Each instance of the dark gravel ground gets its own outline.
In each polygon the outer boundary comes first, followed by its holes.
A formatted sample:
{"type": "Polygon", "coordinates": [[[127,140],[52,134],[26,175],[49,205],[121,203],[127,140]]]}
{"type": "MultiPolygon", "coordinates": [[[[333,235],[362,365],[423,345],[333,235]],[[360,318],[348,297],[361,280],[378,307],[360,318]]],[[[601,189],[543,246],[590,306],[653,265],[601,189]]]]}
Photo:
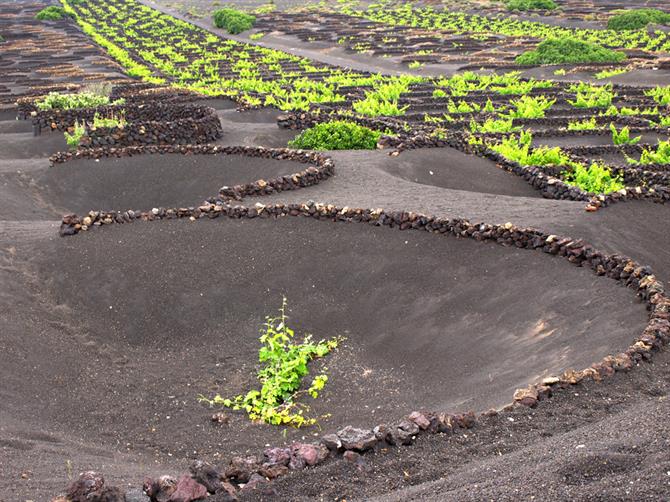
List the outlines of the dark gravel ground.
{"type": "MultiPolygon", "coordinates": [[[[100,161],[111,167],[98,177],[83,163],[65,164],[70,179],[55,177],[44,157],[61,147],[58,135],[38,137],[11,120],[11,112],[0,112],[0,382],[0,502],[48,500],[62,489],[68,477],[90,468],[102,471],[112,484],[138,487],[143,476],[182,472],[193,457],[221,464],[234,452],[258,451],[257,444],[282,441],[275,432],[234,417],[229,430],[213,429],[208,421],[209,411],[194,402],[198,391],[224,386],[211,369],[217,362],[244,384],[238,355],[253,348],[237,342],[237,332],[252,340],[259,317],[275,308],[279,294],[287,291],[296,317],[317,334],[360,329],[331,362],[332,390],[318,406],[335,409],[332,428],[344,422],[371,426],[422,405],[485,409],[509,401],[515,384],[554,368],[585,365],[604,353],[620,349],[637,335],[645,317],[627,291],[544,255],[428,236],[320,222],[170,222],[130,225],[64,239],[57,237],[57,221],[63,209],[81,209],[93,201],[149,208],[153,204],[193,205],[212,182],[211,195],[219,188],[218,164],[186,168],[207,170],[209,176],[191,180],[177,164],[127,161],[100,161]],[[560,331],[541,342],[500,344],[499,334],[527,330],[542,319],[560,331]],[[450,346],[438,331],[456,321],[459,357],[477,377],[469,380],[449,362],[450,346]],[[455,318],[432,303],[445,289],[455,318]],[[374,364],[380,376],[374,383],[355,376],[374,364]],[[500,382],[480,385],[491,370],[502,374],[500,382]],[[592,304],[583,301],[592,290],[598,294],[592,304]],[[349,317],[351,298],[358,298],[353,316],[349,317]],[[223,326],[236,326],[222,338],[223,326]],[[404,343],[408,332],[417,346],[404,343]],[[253,271],[253,282],[239,271],[253,271]],[[552,357],[562,349],[564,360],[552,357]]],[[[421,437],[414,446],[375,451],[358,466],[340,459],[278,480],[270,493],[254,493],[249,500],[642,500],[670,500],[669,406],[670,356],[666,349],[653,359],[604,383],[575,386],[532,408],[503,412],[461,435],[421,437]]],[[[541,199],[516,178],[496,171],[468,181],[470,170],[487,171],[486,162],[437,149],[408,152],[392,158],[385,152],[333,152],[337,175],[316,186],[261,199],[261,203],[317,201],[340,205],[408,210],[494,223],[508,222],[585,239],[605,251],[622,253],[651,266],[664,281],[670,280],[670,207],[644,202],[620,203],[593,214],[585,212],[582,203],[541,199]]],[[[271,112],[238,113],[220,106],[225,143],[279,146],[294,134],[275,128],[271,112]]],[[[284,167],[231,163],[223,165],[231,175],[242,177],[284,167]]]]}

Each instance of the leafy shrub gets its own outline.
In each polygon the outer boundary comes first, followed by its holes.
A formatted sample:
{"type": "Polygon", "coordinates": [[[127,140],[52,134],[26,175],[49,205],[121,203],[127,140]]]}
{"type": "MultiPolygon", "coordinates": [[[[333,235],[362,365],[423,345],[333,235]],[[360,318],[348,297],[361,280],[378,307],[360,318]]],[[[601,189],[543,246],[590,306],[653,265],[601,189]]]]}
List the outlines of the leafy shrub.
{"type": "Polygon", "coordinates": [[[627,157],[628,162],[632,164],[641,164],[645,165],[652,164],[660,164],[665,165],[670,164],[670,140],[665,141],[659,141],[655,150],[651,150],[647,148],[643,149],[639,162],[627,157]]]}
{"type": "Polygon", "coordinates": [[[615,68],[610,70],[603,70],[594,74],[595,78],[600,80],[610,78],[615,76],[624,74],[628,72],[628,70],[624,68],[615,68]]]}
{"type": "Polygon", "coordinates": [[[658,127],[666,127],[670,128],[670,116],[666,116],[660,115],[658,117],[658,122],[650,121],[650,125],[658,127]]]}
{"type": "Polygon", "coordinates": [[[478,112],[482,109],[480,105],[473,101],[469,102],[464,100],[460,100],[457,104],[452,100],[449,100],[447,107],[449,113],[462,113],[460,114],[478,112]]]}
{"type": "Polygon", "coordinates": [[[298,427],[316,424],[316,419],[304,417],[304,412],[310,410],[307,406],[296,401],[300,395],[306,393],[315,399],[324,387],[328,379],[327,374],[316,375],[307,391],[300,391],[303,378],[309,374],[308,364],[311,360],[324,357],[338,346],[340,340],[336,338],[327,341],[313,342],[310,335],[306,336],[301,344],[293,343],[294,332],[287,324],[286,307],[287,303],[284,297],[279,317],[266,317],[265,327],[260,338],[262,345],[259,351],[259,360],[261,367],[258,373],[258,379],[261,385],[261,390],[253,390],[230,399],[223,398],[218,394],[211,400],[201,395],[198,400],[213,405],[217,404],[237,410],[245,410],[251,420],[260,420],[273,425],[287,425],[298,427]]]}
{"type": "Polygon", "coordinates": [[[506,0],[506,6],[508,10],[524,11],[535,10],[555,10],[558,6],[554,0],[506,0]]]}
{"type": "Polygon", "coordinates": [[[613,123],[610,123],[610,128],[614,145],[633,145],[637,143],[641,140],[641,135],[634,138],[630,138],[630,130],[628,126],[623,127],[619,132],[613,123]]]}
{"type": "MultiPolygon", "coordinates": [[[[587,83],[581,83],[569,89],[577,92],[576,94],[575,100],[568,100],[571,105],[577,108],[610,108],[613,100],[617,94],[613,92],[613,88],[611,84],[608,84],[604,86],[592,86],[587,83]]],[[[618,110],[615,109],[618,115],[618,110]]]]}
{"type": "Polygon", "coordinates": [[[558,147],[551,148],[543,146],[536,148],[532,148],[532,134],[524,130],[519,136],[513,135],[503,139],[499,144],[491,145],[490,148],[499,153],[509,160],[524,166],[547,166],[570,165],[574,164],[566,154],[558,147]]]}
{"type": "Polygon", "coordinates": [[[224,8],[214,12],[214,23],[216,27],[225,29],[229,34],[238,34],[243,32],[252,28],[255,22],[255,16],[232,8],[224,8]]]}
{"type": "Polygon", "coordinates": [[[608,193],[619,190],[624,188],[621,178],[613,175],[609,168],[601,163],[594,162],[588,168],[581,164],[574,164],[571,170],[563,173],[563,179],[567,184],[578,187],[583,190],[590,193],[608,193]]]}
{"type": "Polygon", "coordinates": [[[303,149],[324,150],[344,150],[375,149],[379,138],[382,133],[359,125],[353,122],[341,121],[332,121],[334,122],[321,123],[304,131],[293,140],[288,143],[290,147],[303,149]]]}
{"type": "Polygon", "coordinates": [[[61,7],[53,6],[49,6],[36,13],[38,14],[34,17],[38,20],[45,21],[54,21],[62,19],[65,15],[65,10],[61,7]]]}
{"type": "Polygon", "coordinates": [[[476,122],[474,119],[470,121],[470,130],[474,133],[508,133],[520,130],[521,126],[513,126],[513,118],[499,119],[488,118],[484,122],[480,123],[476,122]]]}
{"type": "Polygon", "coordinates": [[[598,125],[595,117],[591,117],[590,119],[585,119],[581,121],[572,121],[568,123],[567,130],[570,131],[575,131],[594,130],[598,128],[598,125]]]}
{"type": "Polygon", "coordinates": [[[353,110],[362,115],[374,117],[381,116],[395,116],[404,115],[408,107],[409,106],[399,107],[397,100],[389,101],[381,99],[373,94],[368,94],[365,99],[352,103],[353,110]]]}
{"type": "Polygon", "coordinates": [[[665,106],[670,104],[670,86],[660,87],[662,86],[658,86],[654,88],[644,92],[645,95],[651,97],[661,106],[665,106]]]}
{"type": "Polygon", "coordinates": [[[611,50],[596,44],[569,38],[564,38],[560,39],[548,39],[541,42],[535,50],[529,51],[520,55],[515,59],[518,64],[530,65],[551,64],[608,62],[617,63],[622,61],[627,57],[624,53],[611,50]]]}
{"type": "Polygon", "coordinates": [[[551,100],[543,96],[538,96],[534,97],[528,96],[522,96],[520,99],[514,100],[509,103],[515,108],[508,113],[509,118],[524,118],[528,119],[545,117],[545,111],[552,107],[556,101],[555,99],[551,100]]]}
{"type": "Polygon", "coordinates": [[[112,115],[108,117],[102,117],[96,112],[93,122],[89,125],[91,125],[93,129],[102,128],[123,128],[127,123],[123,114],[121,114],[118,116],[112,115]]]}
{"type": "Polygon", "coordinates": [[[628,10],[609,18],[607,28],[616,31],[631,30],[635,30],[644,28],[649,24],[670,24],[670,14],[656,9],[636,9],[634,10],[628,10]]]}
{"type": "Polygon", "coordinates": [[[77,122],[74,125],[72,133],[66,131],[64,134],[68,147],[73,150],[77,149],[80,143],[81,139],[86,133],[86,129],[85,124],[77,122]]]}
{"type": "MultiPolygon", "coordinates": [[[[71,109],[88,108],[102,106],[110,104],[110,98],[106,96],[89,92],[82,92],[74,94],[63,94],[52,92],[42,99],[35,102],[36,107],[40,110],[60,110],[71,109]]],[[[111,103],[115,105],[125,104],[125,100],[120,99],[111,103]]]]}

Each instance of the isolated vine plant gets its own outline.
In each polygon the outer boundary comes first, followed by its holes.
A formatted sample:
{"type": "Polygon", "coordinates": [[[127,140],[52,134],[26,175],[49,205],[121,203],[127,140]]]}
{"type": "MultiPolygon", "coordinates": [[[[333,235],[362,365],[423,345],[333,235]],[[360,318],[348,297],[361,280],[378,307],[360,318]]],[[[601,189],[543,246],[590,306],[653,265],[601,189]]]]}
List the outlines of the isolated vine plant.
{"type": "Polygon", "coordinates": [[[303,380],[309,373],[308,363],[315,359],[324,357],[336,348],[343,339],[337,337],[313,343],[311,335],[306,335],[301,343],[294,343],[294,330],[288,326],[287,301],[284,297],[277,317],[267,317],[259,339],[262,345],[259,351],[259,360],[261,367],[257,376],[261,387],[228,399],[218,395],[211,399],[201,395],[198,400],[214,405],[219,405],[237,410],[245,410],[250,419],[274,425],[286,425],[296,427],[302,427],[317,424],[317,418],[306,416],[310,408],[299,400],[305,393],[316,399],[328,380],[326,373],[316,374],[308,388],[303,388],[303,380]]]}

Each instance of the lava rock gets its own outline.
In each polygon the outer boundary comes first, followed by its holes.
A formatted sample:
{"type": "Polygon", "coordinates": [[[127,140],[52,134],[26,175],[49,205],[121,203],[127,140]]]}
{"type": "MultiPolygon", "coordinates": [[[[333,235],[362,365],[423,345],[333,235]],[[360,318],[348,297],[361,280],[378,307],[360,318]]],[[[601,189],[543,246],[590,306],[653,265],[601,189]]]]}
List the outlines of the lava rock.
{"type": "Polygon", "coordinates": [[[90,494],[101,490],[105,483],[104,477],[99,473],[92,471],[86,471],[88,472],[81,473],[78,479],[71,483],[66,492],[68,498],[74,499],[82,497],[85,498],[90,494]]]}
{"type": "Polygon", "coordinates": [[[415,411],[408,416],[408,420],[416,424],[421,430],[425,430],[429,428],[431,424],[431,422],[427,415],[421,412],[415,411]]]}
{"type": "Polygon", "coordinates": [[[532,384],[530,386],[524,389],[517,389],[514,394],[513,399],[518,403],[525,406],[532,407],[536,406],[539,399],[538,391],[532,384]]]}
{"type": "Polygon", "coordinates": [[[329,456],[329,451],[325,446],[321,445],[306,444],[300,443],[295,443],[290,447],[291,454],[289,468],[295,470],[303,469],[307,466],[313,466],[324,461],[329,456]]]}
{"type": "Polygon", "coordinates": [[[252,476],[259,471],[260,465],[255,457],[232,457],[229,467],[225,470],[225,477],[229,479],[237,481],[239,483],[248,483],[252,476]]]}
{"type": "Polygon", "coordinates": [[[242,488],[240,493],[246,493],[254,491],[263,489],[268,484],[268,480],[259,474],[254,472],[250,477],[248,481],[242,488]]]}
{"type": "Polygon", "coordinates": [[[223,484],[221,473],[212,465],[201,460],[196,460],[190,465],[189,469],[193,478],[199,483],[205,487],[209,493],[214,493],[221,489],[223,484]]]}
{"type": "Polygon", "coordinates": [[[376,445],[378,441],[373,431],[355,428],[351,426],[348,426],[338,432],[337,435],[344,449],[349,450],[364,451],[372,448],[376,445]]]}
{"type": "Polygon", "coordinates": [[[145,478],[143,486],[143,490],[146,495],[149,496],[151,502],[168,502],[170,498],[175,491],[177,486],[177,480],[173,477],[168,475],[164,475],[155,480],[151,478],[145,478]]]}
{"type": "Polygon", "coordinates": [[[322,444],[332,451],[337,451],[342,447],[342,443],[337,434],[329,434],[322,436],[321,441],[322,444]]]}
{"type": "Polygon", "coordinates": [[[292,452],[290,448],[282,448],[277,447],[273,448],[268,448],[264,450],[264,459],[265,457],[264,465],[269,466],[275,466],[277,465],[288,466],[291,459],[292,452]]]}
{"type": "Polygon", "coordinates": [[[168,502],[191,502],[204,499],[208,496],[208,491],[206,487],[195,480],[188,475],[183,475],[178,481],[174,491],[168,500],[168,502]]]}

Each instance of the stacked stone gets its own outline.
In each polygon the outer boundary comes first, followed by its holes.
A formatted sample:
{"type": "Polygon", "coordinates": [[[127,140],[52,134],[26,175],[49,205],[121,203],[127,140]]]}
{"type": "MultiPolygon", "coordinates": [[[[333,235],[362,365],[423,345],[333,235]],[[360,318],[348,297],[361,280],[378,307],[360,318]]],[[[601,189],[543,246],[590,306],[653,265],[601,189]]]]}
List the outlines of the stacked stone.
{"type": "MultiPolygon", "coordinates": [[[[280,128],[295,130],[303,130],[312,127],[318,123],[336,121],[340,120],[354,122],[362,126],[381,131],[389,130],[396,134],[402,135],[406,134],[401,122],[396,119],[389,117],[381,117],[375,118],[356,116],[352,116],[339,113],[327,114],[328,115],[306,112],[300,113],[289,113],[278,116],[277,123],[280,128]]],[[[415,125],[414,131],[423,129],[422,125],[415,125]]]]}
{"type": "Polygon", "coordinates": [[[122,146],[149,144],[200,144],[215,140],[221,137],[223,133],[219,118],[214,109],[208,107],[189,104],[163,103],[156,101],[138,104],[113,105],[82,109],[37,111],[31,113],[34,130],[38,133],[44,128],[65,131],[73,127],[77,123],[91,123],[96,115],[103,117],[124,117],[127,125],[120,127],[88,129],[80,144],[81,147],[122,146]]]}
{"type": "Polygon", "coordinates": [[[98,148],[84,149],[73,152],[59,152],[50,158],[52,165],[78,159],[97,159],[109,157],[121,157],[142,154],[162,154],[175,153],[184,154],[239,155],[277,160],[286,160],[312,165],[295,173],[267,180],[261,179],[251,183],[236,185],[231,187],[225,186],[219,190],[218,196],[210,198],[209,202],[214,204],[218,202],[230,200],[240,200],[247,196],[268,195],[283,191],[299,189],[317,184],[334,174],[334,164],[331,158],[319,152],[281,148],[274,148],[239,146],[220,146],[209,144],[202,145],[159,145],[137,146],[118,148],[98,148]]]}
{"type": "MultiPolygon", "coordinates": [[[[595,194],[586,192],[578,187],[567,184],[555,174],[543,167],[531,166],[524,166],[509,160],[500,154],[487,148],[482,152],[484,156],[496,162],[498,166],[507,171],[520,176],[536,189],[542,192],[543,196],[554,199],[564,200],[587,201],[586,210],[593,211],[616,202],[640,199],[648,199],[658,202],[666,202],[670,200],[670,187],[661,185],[646,186],[646,185],[629,187],[607,194],[595,194]]],[[[636,175],[631,173],[628,180],[640,179],[639,173],[636,175]]]]}

